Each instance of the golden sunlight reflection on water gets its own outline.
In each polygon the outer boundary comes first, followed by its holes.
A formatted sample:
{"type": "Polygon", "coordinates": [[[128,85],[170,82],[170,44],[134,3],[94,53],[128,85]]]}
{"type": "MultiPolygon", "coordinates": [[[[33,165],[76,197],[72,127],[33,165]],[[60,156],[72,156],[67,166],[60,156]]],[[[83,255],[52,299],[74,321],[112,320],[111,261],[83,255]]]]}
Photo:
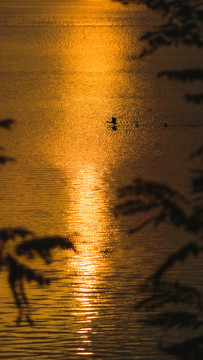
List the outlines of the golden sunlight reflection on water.
{"type": "Polygon", "coordinates": [[[33,316],[37,326],[31,329],[25,324],[17,329],[13,326],[16,313],[5,277],[2,283],[2,302],[0,320],[3,330],[0,339],[3,345],[0,359],[19,359],[81,360],[81,358],[103,360],[157,359],[153,352],[156,344],[154,333],[147,333],[134,310],[135,290],[140,282],[149,275],[154,267],[169,250],[174,236],[164,230],[148,229],[132,238],[125,233],[131,223],[124,219],[115,219],[112,212],[118,201],[116,189],[131,182],[134,177],[138,177],[185,184],[186,178],[186,152],[191,153],[194,144],[200,141],[201,134],[194,129],[169,127],[163,129],[163,122],[191,121],[190,113],[182,99],[182,91],[178,100],[178,92],[171,91],[172,85],[166,85],[156,78],[156,74],[163,64],[168,68],[176,58],[173,53],[138,62],[132,58],[140,49],[138,38],[152,20],[141,7],[133,10],[111,1],[49,1],[42,5],[40,1],[27,5],[15,0],[22,5],[6,9],[1,28],[2,51],[0,76],[4,90],[0,96],[2,118],[10,116],[17,121],[11,133],[2,134],[1,145],[18,161],[5,166],[1,173],[1,227],[21,226],[42,235],[59,233],[72,236],[77,252],[66,255],[59,250],[56,268],[46,270],[51,277],[54,273],[60,280],[46,289],[37,289],[35,283],[28,294],[31,298],[31,306],[34,310],[33,316]],[[113,115],[118,119],[117,131],[112,131],[112,125],[107,123],[113,115]],[[8,328],[8,319],[13,329],[8,328]]]}
{"type": "MultiPolygon", "coordinates": [[[[139,148],[139,142],[135,141],[136,133],[131,133],[134,126],[128,110],[137,108],[134,114],[134,120],[143,110],[146,99],[140,93],[140,88],[144,93],[148,85],[147,81],[140,83],[140,76],[133,75],[133,81],[126,71],[126,59],[125,55],[126,47],[130,49],[132,39],[128,37],[123,29],[115,25],[115,18],[103,18],[101,24],[93,24],[91,19],[81,14],[80,26],[72,26],[70,35],[59,34],[59,50],[61,74],[59,94],[63,111],[60,121],[55,121],[48,124],[51,136],[45,139],[46,143],[46,149],[50,149],[55,156],[50,156],[51,160],[59,161],[64,167],[64,159],[74,167],[76,162],[80,168],[84,163],[104,167],[114,165],[126,157],[129,151],[129,145],[131,141],[139,148]],[[115,115],[118,119],[118,131],[114,132],[107,122],[115,115]]],[[[91,5],[87,10],[92,12],[91,5]]],[[[63,16],[65,23],[67,14],[63,16]]],[[[83,9],[83,3],[79,5],[83,9]]]]}
{"type": "Polygon", "coordinates": [[[112,251],[113,245],[110,240],[106,235],[109,232],[106,230],[112,228],[112,234],[115,241],[118,231],[115,219],[112,219],[112,215],[109,208],[109,201],[107,197],[106,189],[99,174],[95,170],[91,165],[80,169],[76,174],[71,186],[71,207],[67,215],[67,223],[71,225],[71,229],[75,235],[74,240],[77,252],[69,261],[66,270],[75,273],[73,291],[74,300],[73,315],[78,319],[79,327],[77,333],[81,340],[81,344],[78,348],[77,353],[84,356],[93,355],[91,349],[92,341],[91,339],[95,332],[94,326],[92,323],[99,315],[99,309],[102,301],[99,288],[103,273],[113,272],[105,258],[105,253],[112,251]]]}
{"type": "Polygon", "coordinates": [[[95,304],[93,302],[92,296],[96,290],[96,268],[95,264],[92,264],[93,258],[91,251],[89,257],[87,255],[82,256],[82,259],[77,259],[75,262],[75,266],[80,269],[78,275],[76,282],[75,297],[76,302],[79,302],[80,311],[74,314],[77,317],[82,317],[81,321],[81,327],[77,331],[77,333],[81,339],[82,346],[78,348],[78,354],[84,355],[93,354],[92,352],[88,351],[91,347],[91,334],[93,330],[92,325],[92,320],[98,316],[98,312],[95,309],[95,304]]]}
{"type": "Polygon", "coordinates": [[[103,240],[103,236],[106,232],[107,227],[111,224],[112,219],[109,207],[109,201],[107,192],[108,186],[102,179],[101,175],[96,171],[92,165],[90,165],[78,170],[75,174],[71,184],[68,185],[71,189],[71,194],[69,215],[68,222],[71,226],[72,231],[80,234],[87,243],[86,246],[96,247],[99,248],[103,240]]]}

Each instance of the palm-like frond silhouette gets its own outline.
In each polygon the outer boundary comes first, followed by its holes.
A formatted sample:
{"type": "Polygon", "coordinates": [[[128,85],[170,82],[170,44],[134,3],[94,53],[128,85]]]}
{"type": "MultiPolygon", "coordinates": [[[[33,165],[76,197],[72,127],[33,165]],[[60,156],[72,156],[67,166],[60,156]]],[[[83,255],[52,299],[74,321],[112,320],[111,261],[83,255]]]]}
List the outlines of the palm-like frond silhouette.
{"type": "MultiPolygon", "coordinates": [[[[120,199],[125,198],[126,201],[120,202],[115,211],[124,216],[134,215],[141,213],[149,214],[147,218],[140,224],[130,229],[130,233],[135,233],[150,223],[156,226],[165,221],[168,221],[177,227],[181,227],[188,231],[195,233],[202,232],[203,228],[202,215],[202,207],[193,206],[193,210],[189,215],[185,210],[185,206],[190,203],[178,192],[163,184],[153,182],[145,181],[141,179],[135,179],[133,184],[122,188],[119,195],[120,199]]],[[[198,183],[198,189],[200,190],[202,186],[202,173],[198,171],[198,175],[192,181],[194,188],[194,193],[198,192],[196,186],[198,183]]]]}
{"type": "MultiPolygon", "coordinates": [[[[20,324],[24,318],[30,325],[34,325],[31,315],[31,311],[28,298],[25,291],[25,284],[35,281],[39,286],[48,285],[53,279],[49,278],[39,269],[32,269],[32,262],[29,261],[29,266],[26,262],[26,259],[34,260],[39,257],[48,265],[53,262],[52,250],[59,248],[65,250],[71,249],[75,251],[74,245],[70,239],[60,236],[36,237],[34,233],[26,229],[19,227],[14,228],[0,228],[0,271],[6,270],[8,274],[8,281],[17,307],[19,311],[19,314],[17,320],[17,324],[20,324]]],[[[14,123],[14,120],[8,118],[6,119],[0,120],[0,127],[6,129],[10,129],[12,124],[14,123]]],[[[8,161],[12,161],[15,160],[7,156],[0,156],[0,164],[4,164],[8,161]]],[[[1,146],[0,150],[4,150],[1,146]]]]}
{"type": "MultiPolygon", "coordinates": [[[[202,0],[177,0],[173,1],[169,0],[129,0],[129,3],[133,2],[146,5],[149,9],[153,10],[160,15],[162,23],[145,32],[140,39],[143,44],[143,48],[140,54],[136,57],[140,59],[151,54],[164,47],[175,46],[182,46],[202,48],[203,44],[203,38],[202,23],[203,15],[202,0]]],[[[203,70],[199,68],[195,69],[186,69],[182,71],[178,70],[171,70],[159,72],[157,76],[161,77],[166,76],[169,80],[189,81],[202,81],[202,76],[203,70]]],[[[197,104],[203,103],[203,93],[201,92],[195,94],[185,93],[184,98],[188,101],[197,104]]],[[[127,2],[120,0],[114,0],[123,2],[124,4],[127,2]]]]}
{"type": "MultiPolygon", "coordinates": [[[[14,120],[9,118],[5,118],[7,119],[0,119],[0,127],[1,127],[7,130],[10,129],[14,122],[14,120]]],[[[4,165],[5,164],[10,161],[14,161],[14,159],[10,157],[3,155],[0,154],[0,164],[4,165]]],[[[3,151],[4,149],[4,148],[0,146],[0,151],[3,151]]]]}
{"type": "Polygon", "coordinates": [[[202,348],[203,340],[203,336],[199,336],[188,340],[181,342],[183,343],[173,345],[171,346],[164,346],[166,347],[161,346],[162,351],[169,355],[173,355],[177,356],[177,354],[179,354],[178,358],[180,359],[187,360],[201,360],[202,358],[203,353],[202,348]]]}
{"type": "MultiPolygon", "coordinates": [[[[137,178],[132,185],[122,188],[120,192],[120,203],[116,209],[116,213],[123,216],[133,216],[138,219],[136,224],[128,231],[133,235],[150,224],[157,226],[167,221],[176,227],[183,229],[191,234],[193,241],[174,252],[160,265],[157,271],[148,278],[141,288],[141,293],[145,295],[143,299],[136,304],[136,309],[146,311],[148,315],[143,320],[144,322],[161,327],[188,327],[192,329],[198,329],[203,325],[200,314],[202,310],[202,293],[195,288],[178,282],[166,280],[168,272],[180,261],[185,262],[189,256],[199,257],[203,250],[202,244],[203,216],[203,173],[202,166],[193,170],[191,182],[191,196],[186,200],[181,194],[170,187],[163,184],[149,182],[137,178]],[[189,306],[190,311],[169,311],[167,306],[189,306]],[[139,219],[137,215],[142,215],[142,220],[139,219]]],[[[144,33],[140,40],[144,43],[143,49],[137,58],[142,58],[164,47],[175,46],[184,46],[201,48],[203,44],[202,20],[203,14],[202,1],[196,0],[129,0],[129,2],[141,3],[160,14],[161,23],[144,33]]],[[[203,359],[203,336],[196,336],[174,344],[164,345],[160,344],[160,348],[168,354],[173,355],[180,359],[191,360],[198,360],[203,359]]],[[[191,68],[160,71],[157,76],[183,82],[203,82],[203,72],[201,68],[193,68],[193,63],[191,68]]],[[[203,103],[203,95],[201,91],[197,93],[185,93],[184,97],[187,101],[197,104],[203,103]]],[[[203,146],[191,156],[192,161],[198,158],[203,161],[203,146]]]]}
{"type": "Polygon", "coordinates": [[[182,311],[176,312],[171,312],[166,312],[154,315],[150,315],[152,316],[144,322],[150,324],[148,325],[157,326],[161,326],[165,328],[170,328],[176,326],[179,328],[183,328],[186,327],[196,329],[203,325],[202,321],[198,320],[197,314],[182,311]]]}
{"type": "MultiPolygon", "coordinates": [[[[192,154],[190,160],[200,160],[199,168],[192,169],[191,192],[186,200],[179,192],[163,184],[149,182],[137,178],[132,185],[126,186],[120,189],[120,203],[116,209],[117,215],[128,216],[138,216],[140,213],[145,218],[142,223],[137,225],[129,231],[134,234],[142,229],[150,223],[156,226],[167,221],[176,227],[180,227],[191,234],[194,240],[171,253],[152,275],[144,282],[140,288],[140,296],[142,293],[142,299],[135,304],[135,310],[145,312],[144,318],[140,320],[144,323],[165,328],[170,328],[177,327],[182,329],[189,328],[191,332],[202,328],[202,295],[201,291],[191,286],[186,285],[179,281],[170,280],[168,273],[172,269],[180,262],[184,263],[189,257],[199,258],[203,251],[202,241],[203,231],[203,173],[202,169],[203,157],[203,146],[192,154]]],[[[189,360],[201,360],[203,357],[202,336],[195,336],[188,339],[167,345],[160,344],[160,348],[168,354],[173,355],[180,359],[189,360]]]]}
{"type": "MultiPolygon", "coordinates": [[[[145,298],[136,303],[135,308],[137,310],[143,309],[148,312],[149,311],[156,310],[165,305],[170,304],[186,304],[190,306],[194,306],[201,310],[202,306],[202,299],[201,292],[194,287],[181,284],[179,281],[174,281],[164,280],[154,283],[153,278],[154,277],[150,277],[141,287],[140,291],[145,294],[145,298]]],[[[145,320],[147,323],[149,320],[149,316],[145,320]]],[[[158,316],[156,312],[155,317],[158,316]]]]}
{"type": "Polygon", "coordinates": [[[25,291],[25,283],[36,282],[39,286],[48,285],[53,279],[49,278],[39,269],[35,270],[25,263],[26,258],[30,260],[34,260],[40,256],[46,264],[50,264],[53,260],[51,251],[56,248],[65,249],[70,249],[75,250],[71,240],[61,236],[45,237],[41,238],[35,237],[33,233],[23,228],[6,228],[0,230],[0,269],[5,268],[8,273],[8,281],[16,304],[19,310],[19,315],[17,320],[17,324],[20,324],[24,317],[30,325],[33,325],[33,321],[30,315],[30,310],[29,301],[25,291]],[[12,248],[10,242],[14,243],[12,248]]]}
{"type": "Polygon", "coordinates": [[[203,70],[201,69],[185,69],[187,70],[177,71],[178,70],[163,71],[159,72],[158,75],[160,77],[166,77],[170,80],[176,80],[184,82],[191,82],[199,80],[199,81],[203,81],[203,70]]]}
{"type": "Polygon", "coordinates": [[[16,253],[20,256],[25,256],[30,259],[32,259],[38,255],[39,256],[43,259],[46,264],[50,264],[52,261],[52,257],[51,250],[57,248],[57,247],[63,249],[63,250],[74,249],[72,242],[68,239],[60,236],[56,236],[52,237],[34,238],[26,242],[24,242],[17,246],[16,251],[16,253]]]}

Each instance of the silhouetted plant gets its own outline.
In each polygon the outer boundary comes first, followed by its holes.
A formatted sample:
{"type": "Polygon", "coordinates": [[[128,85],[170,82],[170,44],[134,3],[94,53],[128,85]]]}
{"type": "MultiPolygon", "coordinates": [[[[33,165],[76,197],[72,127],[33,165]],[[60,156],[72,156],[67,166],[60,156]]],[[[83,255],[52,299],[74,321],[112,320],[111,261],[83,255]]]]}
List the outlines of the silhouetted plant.
{"type": "MultiPolygon", "coordinates": [[[[20,228],[0,228],[0,271],[6,270],[8,274],[8,281],[17,307],[19,311],[17,322],[18,326],[22,322],[23,318],[31,325],[34,324],[31,315],[31,310],[29,304],[29,300],[26,294],[25,289],[26,283],[35,282],[40,286],[49,285],[53,278],[48,277],[39,269],[33,269],[34,260],[39,257],[48,265],[53,263],[52,250],[58,248],[67,250],[71,249],[75,251],[74,246],[71,240],[67,238],[59,236],[40,237],[36,237],[34,233],[26,229],[18,227],[20,228]],[[29,260],[29,266],[26,262],[26,259],[29,260]]],[[[8,130],[14,122],[12,119],[0,120],[0,126],[8,130]]],[[[4,164],[9,161],[15,160],[5,155],[0,157],[0,163],[4,164]]]]}
{"type": "MultiPolygon", "coordinates": [[[[137,311],[140,310],[145,311],[146,317],[140,321],[148,324],[165,328],[177,327],[182,329],[185,328],[192,330],[200,329],[203,324],[202,319],[202,293],[195,288],[182,283],[178,279],[175,281],[170,279],[168,271],[174,268],[178,262],[185,262],[191,255],[197,258],[203,251],[202,241],[203,233],[203,173],[202,166],[200,166],[192,170],[193,175],[191,181],[191,192],[187,199],[177,191],[166,185],[142,180],[137,178],[132,185],[126,186],[120,189],[120,204],[116,207],[117,214],[124,216],[136,216],[140,214],[145,218],[142,223],[135,226],[128,231],[133,235],[149,224],[153,224],[156,227],[167,221],[176,227],[180,227],[193,236],[193,241],[183,246],[178,250],[171,253],[152,275],[141,285],[141,293],[145,295],[142,300],[138,302],[135,307],[137,311]],[[178,310],[178,305],[186,307],[186,310],[178,310]],[[175,306],[175,310],[171,310],[171,306],[175,306]]],[[[186,340],[171,344],[167,346],[161,344],[160,347],[165,353],[173,355],[180,359],[191,360],[198,360],[203,359],[203,336],[198,335],[186,340]]],[[[203,145],[199,150],[191,155],[191,160],[200,159],[200,164],[202,165],[203,159],[203,145]]]]}
{"type": "MultiPolygon", "coordinates": [[[[149,9],[153,10],[160,14],[160,19],[163,21],[161,25],[154,26],[151,30],[144,33],[140,40],[146,44],[137,58],[142,58],[154,52],[163,47],[176,46],[184,45],[183,46],[202,48],[203,44],[203,9],[201,0],[129,0],[129,3],[133,2],[134,3],[146,5],[149,9]]],[[[184,71],[170,70],[158,73],[159,78],[165,76],[169,79],[183,81],[203,81],[203,69],[185,69],[184,71]]],[[[203,96],[202,92],[197,94],[185,94],[184,96],[186,100],[198,104],[203,103],[203,96]]],[[[126,4],[126,1],[118,0],[114,1],[120,1],[126,4]]]]}
{"type": "MultiPolygon", "coordinates": [[[[4,119],[0,120],[0,127],[1,127],[5,129],[11,129],[11,127],[14,122],[14,120],[12,119],[6,118],[8,119],[4,119]]],[[[14,159],[5,155],[0,154],[0,164],[4,164],[9,161],[14,161],[14,159]]],[[[1,153],[4,149],[1,145],[0,148],[1,153]]]]}
{"type": "MultiPolygon", "coordinates": [[[[179,192],[164,184],[136,179],[131,185],[123,187],[120,191],[120,203],[117,209],[117,213],[123,216],[136,216],[138,223],[129,230],[130,234],[135,234],[150,224],[156,227],[167,221],[178,228],[182,228],[193,236],[193,241],[181,247],[178,251],[174,251],[141,286],[141,292],[144,298],[135,305],[136,310],[144,311],[146,315],[141,321],[148,324],[165,328],[177,327],[182,329],[201,330],[202,322],[201,314],[202,310],[202,293],[195,288],[181,283],[178,279],[174,281],[168,276],[169,270],[173,269],[178,262],[185,262],[191,255],[197,258],[203,251],[202,241],[203,219],[203,172],[202,168],[203,154],[203,145],[198,151],[191,155],[191,160],[201,160],[201,166],[193,171],[191,182],[191,195],[186,198],[179,192]]],[[[162,47],[177,46],[185,46],[201,48],[203,44],[203,37],[202,24],[203,14],[202,1],[196,0],[130,0],[129,2],[144,4],[150,9],[159,13],[162,23],[145,32],[140,40],[146,44],[142,51],[137,57],[142,58],[153,53],[162,47]]],[[[174,355],[179,359],[192,360],[198,360],[203,359],[203,336],[189,334],[190,338],[167,345],[160,344],[160,348],[167,354],[174,355]]],[[[168,70],[159,72],[157,76],[183,82],[203,81],[203,72],[201,68],[196,69],[192,67],[182,70],[168,70]]],[[[186,93],[184,97],[188,101],[198,104],[203,102],[203,93],[190,94],[186,93]]]]}

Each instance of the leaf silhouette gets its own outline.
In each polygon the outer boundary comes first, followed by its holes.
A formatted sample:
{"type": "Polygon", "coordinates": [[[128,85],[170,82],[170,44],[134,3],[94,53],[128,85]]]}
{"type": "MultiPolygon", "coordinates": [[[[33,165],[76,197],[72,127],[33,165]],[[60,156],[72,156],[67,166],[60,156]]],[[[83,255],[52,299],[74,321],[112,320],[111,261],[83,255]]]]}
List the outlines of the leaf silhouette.
{"type": "Polygon", "coordinates": [[[8,280],[16,305],[19,310],[19,315],[17,319],[18,326],[22,322],[23,318],[31,325],[35,325],[30,314],[31,310],[29,304],[29,300],[25,291],[25,284],[35,281],[40,286],[49,285],[53,279],[46,277],[39,269],[35,270],[23,262],[27,259],[33,260],[40,256],[47,265],[53,261],[51,250],[58,248],[76,251],[75,250],[74,245],[70,239],[59,236],[54,236],[38,238],[34,236],[34,233],[26,229],[18,227],[20,228],[5,228],[0,230],[0,265],[7,269],[8,275],[8,280]],[[14,246],[12,252],[10,245],[10,240],[14,246]]]}
{"type": "Polygon", "coordinates": [[[185,94],[185,99],[189,102],[194,102],[196,104],[202,104],[203,102],[203,94],[185,94]]]}
{"type": "Polygon", "coordinates": [[[159,282],[161,278],[165,275],[167,271],[175,265],[177,261],[185,261],[188,257],[190,255],[198,256],[202,251],[203,253],[203,247],[199,247],[196,243],[192,242],[187,245],[183,246],[182,248],[177,251],[172,253],[164,262],[159,268],[157,272],[156,271],[152,278],[154,282],[155,283],[159,282]]]}
{"type": "MultiPolygon", "coordinates": [[[[0,119],[0,127],[3,127],[5,129],[11,129],[11,126],[14,122],[14,120],[9,118],[5,119],[0,119]]],[[[13,161],[15,161],[14,158],[9,157],[4,155],[0,155],[0,164],[4,165],[8,162],[13,161]]],[[[4,150],[3,147],[0,146],[0,150],[4,150]]]]}
{"type": "Polygon", "coordinates": [[[14,158],[13,158],[6,156],[0,156],[0,164],[4,165],[5,164],[8,162],[15,161],[14,158]]]}
{"type": "Polygon", "coordinates": [[[33,281],[37,282],[40,286],[44,285],[48,285],[50,283],[50,279],[46,278],[44,275],[40,274],[28,267],[24,265],[17,260],[12,257],[13,256],[8,255],[7,260],[8,270],[9,276],[8,280],[13,294],[14,299],[19,310],[19,315],[17,319],[17,324],[19,325],[23,319],[23,315],[31,326],[35,324],[31,318],[30,313],[29,302],[25,292],[25,288],[24,285],[25,281],[29,282],[33,281]]]}
{"type": "Polygon", "coordinates": [[[0,127],[2,127],[6,129],[11,129],[11,127],[14,123],[15,122],[14,120],[10,118],[8,118],[0,120],[0,127]]]}
{"type": "Polygon", "coordinates": [[[195,288],[190,286],[183,285],[176,281],[163,281],[156,283],[150,282],[150,279],[146,279],[148,280],[141,286],[141,290],[142,294],[146,294],[144,298],[136,303],[135,308],[137,310],[143,309],[148,312],[157,309],[166,305],[171,304],[177,305],[178,304],[186,304],[189,306],[194,306],[200,309],[202,308],[202,301],[201,292],[195,288]]]}
{"type": "Polygon", "coordinates": [[[203,157],[203,146],[202,146],[190,156],[190,160],[199,162],[199,166],[192,170],[192,174],[190,186],[190,192],[187,198],[182,196],[181,193],[164,184],[145,181],[137,178],[133,183],[120,189],[119,193],[120,203],[116,208],[116,214],[124,216],[134,216],[136,225],[130,229],[131,234],[135,234],[149,224],[153,224],[156,227],[163,223],[168,222],[177,228],[181,227],[193,236],[194,240],[182,246],[177,250],[172,252],[163,262],[153,274],[146,279],[139,289],[139,299],[135,305],[135,311],[145,312],[145,316],[140,321],[149,325],[161,327],[165,329],[176,327],[190,330],[191,338],[184,341],[178,341],[178,337],[170,346],[160,344],[161,350],[170,355],[174,355],[176,358],[190,360],[202,359],[202,349],[203,337],[193,337],[192,331],[194,332],[202,327],[202,292],[193,286],[189,286],[177,280],[170,280],[169,274],[169,270],[174,269],[178,262],[185,263],[189,256],[200,257],[203,251],[202,241],[203,233],[203,206],[202,202],[203,198],[203,173],[202,169],[203,157]],[[185,311],[178,311],[177,306],[186,307],[185,311]],[[136,219],[141,214],[142,221],[136,219]]]}
{"type": "MultiPolygon", "coordinates": [[[[39,269],[35,270],[30,266],[34,265],[29,260],[29,265],[25,263],[25,259],[34,260],[38,257],[42,258],[44,262],[48,265],[53,261],[52,250],[57,248],[76,251],[72,242],[69,238],[58,236],[36,237],[33,232],[21,227],[0,228],[0,271],[4,268],[8,274],[8,280],[13,296],[14,300],[19,311],[19,314],[17,320],[17,325],[20,325],[24,318],[30,325],[34,325],[29,304],[29,300],[24,289],[26,284],[34,281],[40,286],[49,285],[53,279],[47,278],[43,272],[39,269]]],[[[0,127],[7,129],[10,129],[15,120],[7,118],[0,121],[0,127]]],[[[14,159],[9,157],[0,155],[0,164],[4,164],[8,161],[13,161],[14,159]]],[[[3,149],[1,146],[0,148],[1,152],[3,149]]]]}
{"type": "Polygon", "coordinates": [[[51,251],[52,249],[59,248],[65,250],[71,249],[75,251],[75,249],[72,242],[68,239],[60,236],[54,236],[52,237],[34,238],[19,245],[17,247],[16,251],[17,255],[22,256],[22,255],[28,257],[29,259],[33,259],[36,255],[40,256],[47,264],[50,264],[52,260],[51,251]]]}
{"type": "Polygon", "coordinates": [[[203,356],[203,350],[202,346],[203,342],[203,336],[199,336],[182,342],[178,344],[165,347],[161,345],[161,349],[167,354],[172,355],[176,355],[179,359],[188,360],[202,360],[203,356]]]}
{"type": "MultiPolygon", "coordinates": [[[[161,22],[159,25],[153,26],[150,30],[145,32],[140,38],[143,48],[141,52],[134,58],[141,59],[149,55],[164,47],[175,46],[183,46],[200,48],[203,46],[202,25],[203,12],[201,0],[178,0],[174,1],[170,0],[129,0],[129,3],[133,2],[140,4],[145,4],[147,8],[155,11],[160,17],[161,22]]],[[[170,70],[159,72],[157,76],[161,77],[166,76],[169,80],[190,81],[202,80],[203,74],[202,76],[203,71],[201,68],[195,69],[191,68],[183,71],[177,70],[170,70]]],[[[197,94],[191,94],[187,93],[183,96],[188,102],[192,102],[196,104],[203,104],[203,95],[202,91],[197,94]]],[[[124,4],[126,2],[121,0],[124,4]]]]}
{"type": "Polygon", "coordinates": [[[183,311],[179,312],[168,312],[164,312],[159,314],[154,314],[150,316],[142,322],[144,322],[147,324],[154,326],[161,326],[167,328],[176,327],[180,328],[187,327],[191,328],[196,329],[203,325],[202,321],[198,320],[198,315],[194,313],[184,312],[183,311]]]}
{"type": "Polygon", "coordinates": [[[198,81],[203,81],[203,70],[201,69],[185,69],[187,70],[178,71],[174,70],[166,71],[162,71],[158,73],[158,76],[161,77],[166,77],[170,80],[178,80],[184,82],[191,81],[189,82],[198,81]]]}

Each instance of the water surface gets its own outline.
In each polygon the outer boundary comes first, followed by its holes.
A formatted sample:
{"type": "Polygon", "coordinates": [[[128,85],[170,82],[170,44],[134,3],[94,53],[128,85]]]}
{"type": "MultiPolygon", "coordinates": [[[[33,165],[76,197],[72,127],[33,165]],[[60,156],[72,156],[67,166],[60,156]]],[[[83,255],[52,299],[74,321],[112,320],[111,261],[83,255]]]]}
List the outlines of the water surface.
{"type": "Polygon", "coordinates": [[[0,118],[11,117],[17,121],[11,133],[4,132],[1,143],[17,161],[2,168],[0,193],[1,203],[1,226],[23,226],[41,235],[54,234],[72,236],[78,252],[57,252],[54,268],[49,268],[48,273],[57,275],[59,281],[46,289],[38,289],[34,284],[29,291],[36,326],[32,328],[25,323],[19,328],[15,327],[16,310],[3,275],[0,318],[1,328],[1,348],[0,359],[83,359],[164,359],[157,351],[157,340],[160,334],[139,324],[139,315],[133,309],[136,298],[136,288],[174,246],[175,230],[170,228],[148,229],[132,238],[125,232],[130,227],[128,220],[114,217],[114,208],[117,203],[117,189],[137,177],[167,182],[186,192],[188,183],[188,156],[202,142],[202,128],[184,126],[193,123],[201,126],[201,113],[196,106],[185,103],[182,96],[184,89],[182,84],[169,83],[156,77],[157,71],[177,66],[187,66],[192,62],[199,62],[195,49],[189,54],[183,49],[168,49],[141,61],[134,59],[141,49],[138,38],[156,19],[141,6],[128,7],[111,1],[57,1],[32,2],[15,0],[2,3],[0,24],[1,50],[0,66],[1,90],[0,118]],[[113,116],[117,117],[118,127],[115,132],[107,122],[113,116]],[[162,127],[165,122],[176,126],[162,127]]]}

